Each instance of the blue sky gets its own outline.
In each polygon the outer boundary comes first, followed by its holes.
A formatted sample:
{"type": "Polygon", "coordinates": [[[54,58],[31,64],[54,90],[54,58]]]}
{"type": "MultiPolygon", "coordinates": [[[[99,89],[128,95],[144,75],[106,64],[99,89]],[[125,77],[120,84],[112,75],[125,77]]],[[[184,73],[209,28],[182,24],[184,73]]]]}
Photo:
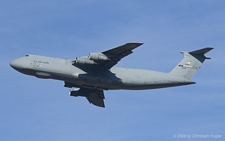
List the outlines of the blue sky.
{"type": "Polygon", "coordinates": [[[48,0],[20,1],[11,0],[1,2],[0,9],[0,60],[1,75],[0,122],[0,140],[5,141],[15,140],[19,141],[60,140],[106,140],[110,141],[163,140],[215,140],[214,138],[187,138],[181,139],[172,136],[180,134],[193,135],[222,135],[218,140],[225,140],[225,76],[224,49],[225,41],[225,2],[208,0],[157,1],[117,0],[110,1],[98,0],[75,1],[67,0],[58,0],[52,1],[48,0]],[[63,87],[63,82],[52,80],[44,80],[18,73],[9,66],[10,61],[26,54],[35,54],[70,59],[80,56],[86,55],[90,52],[102,51],[128,42],[144,42],[142,46],[134,50],[133,54],[123,59],[117,66],[154,70],[169,72],[183,57],[178,51],[190,51],[209,46],[216,48],[207,54],[213,58],[205,62],[193,79],[198,84],[187,86],[154,90],[130,91],[121,90],[105,92],[105,109],[90,105],[85,98],[75,98],[68,95],[69,89],[63,87]]]}

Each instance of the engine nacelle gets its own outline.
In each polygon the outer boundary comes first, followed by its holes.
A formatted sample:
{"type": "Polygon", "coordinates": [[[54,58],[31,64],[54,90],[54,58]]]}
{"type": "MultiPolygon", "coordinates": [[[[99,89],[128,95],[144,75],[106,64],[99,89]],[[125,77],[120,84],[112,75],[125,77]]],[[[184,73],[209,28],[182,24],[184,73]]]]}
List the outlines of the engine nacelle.
{"type": "Polygon", "coordinates": [[[82,97],[88,96],[80,92],[80,90],[70,90],[69,95],[72,96],[78,97],[79,96],[84,96],[82,97]]]}
{"type": "Polygon", "coordinates": [[[89,58],[81,58],[77,57],[75,61],[77,64],[82,64],[82,65],[86,64],[93,65],[97,63],[92,60],[87,59],[89,58]]]}
{"type": "Polygon", "coordinates": [[[71,96],[77,96],[75,97],[79,96],[79,91],[77,91],[71,90],[69,94],[71,96]]]}
{"type": "Polygon", "coordinates": [[[64,81],[64,87],[72,88],[75,87],[79,87],[79,86],[70,82],[68,82],[64,81]]]}
{"type": "Polygon", "coordinates": [[[103,61],[110,60],[108,57],[101,53],[90,53],[88,57],[90,60],[99,61],[103,61]]]}

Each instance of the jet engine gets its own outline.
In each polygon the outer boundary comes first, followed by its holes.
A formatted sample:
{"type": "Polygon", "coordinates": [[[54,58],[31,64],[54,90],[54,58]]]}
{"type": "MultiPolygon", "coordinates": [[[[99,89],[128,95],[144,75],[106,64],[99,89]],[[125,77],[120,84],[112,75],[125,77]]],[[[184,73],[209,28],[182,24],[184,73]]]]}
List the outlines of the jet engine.
{"type": "Polygon", "coordinates": [[[70,90],[69,95],[72,96],[78,97],[79,96],[83,96],[84,97],[88,95],[86,95],[81,93],[80,90],[70,90]]]}
{"type": "Polygon", "coordinates": [[[103,61],[110,60],[108,57],[101,53],[90,53],[88,57],[90,60],[99,61],[103,61]]]}
{"type": "Polygon", "coordinates": [[[81,65],[87,64],[92,65],[97,63],[92,60],[87,59],[89,58],[81,58],[77,57],[75,61],[77,64],[83,64],[81,65]]]}
{"type": "Polygon", "coordinates": [[[79,90],[75,91],[76,90],[70,90],[69,95],[72,96],[77,96],[75,97],[79,96],[79,90]]]}
{"type": "Polygon", "coordinates": [[[75,87],[79,87],[79,86],[73,83],[64,81],[64,87],[72,88],[75,87]]]}

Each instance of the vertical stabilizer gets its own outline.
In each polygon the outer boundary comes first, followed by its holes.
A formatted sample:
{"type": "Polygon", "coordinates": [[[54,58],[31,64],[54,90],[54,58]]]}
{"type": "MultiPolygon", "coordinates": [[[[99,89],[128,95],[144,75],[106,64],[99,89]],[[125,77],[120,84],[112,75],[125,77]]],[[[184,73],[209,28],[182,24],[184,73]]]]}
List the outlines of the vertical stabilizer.
{"type": "Polygon", "coordinates": [[[212,59],[204,55],[206,53],[213,49],[214,48],[207,47],[202,49],[190,52],[181,52],[184,56],[184,57],[176,66],[170,73],[177,76],[184,77],[186,79],[191,80],[191,79],[195,74],[200,67],[206,58],[207,59],[212,59]]]}

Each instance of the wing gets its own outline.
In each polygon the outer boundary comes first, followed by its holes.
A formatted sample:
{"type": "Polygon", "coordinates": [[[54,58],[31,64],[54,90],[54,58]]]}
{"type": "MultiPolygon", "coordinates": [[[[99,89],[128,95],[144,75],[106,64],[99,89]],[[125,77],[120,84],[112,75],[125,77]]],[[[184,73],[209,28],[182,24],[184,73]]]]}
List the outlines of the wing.
{"type": "Polygon", "coordinates": [[[126,44],[121,46],[108,50],[102,52],[94,53],[90,53],[89,56],[84,57],[76,58],[75,62],[78,64],[87,65],[94,65],[102,68],[109,69],[119,62],[121,59],[130,54],[134,52],[131,51],[144,43],[128,43],[126,44]]]}
{"type": "Polygon", "coordinates": [[[127,43],[127,44],[111,49],[103,52],[101,52],[109,58],[109,60],[102,62],[100,66],[107,68],[110,68],[119,62],[121,59],[130,54],[134,52],[131,51],[144,43],[127,43]]]}
{"type": "Polygon", "coordinates": [[[87,100],[94,105],[101,107],[105,107],[104,103],[104,99],[105,99],[103,90],[93,90],[87,97],[86,95],[87,100]]]}
{"type": "Polygon", "coordinates": [[[105,107],[104,103],[104,99],[105,99],[103,90],[94,89],[82,88],[81,88],[77,91],[70,91],[70,96],[81,96],[86,97],[88,101],[94,105],[101,107],[105,107]]]}

